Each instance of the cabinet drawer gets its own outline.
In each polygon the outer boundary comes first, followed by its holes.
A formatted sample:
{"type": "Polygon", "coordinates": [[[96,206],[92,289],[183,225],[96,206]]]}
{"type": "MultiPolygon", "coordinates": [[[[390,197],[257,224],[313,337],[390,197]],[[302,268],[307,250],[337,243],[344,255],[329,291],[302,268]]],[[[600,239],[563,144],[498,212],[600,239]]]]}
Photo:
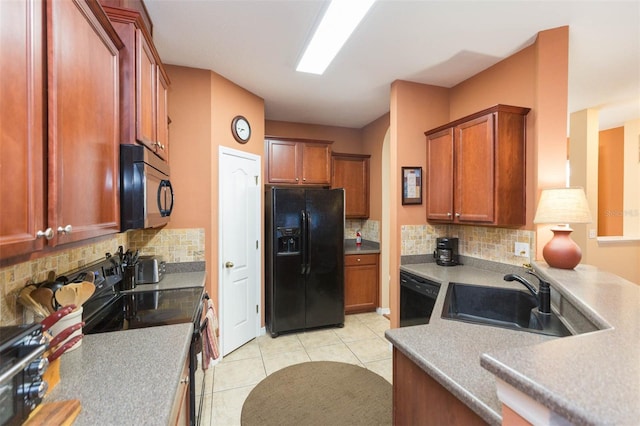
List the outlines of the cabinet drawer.
{"type": "Polygon", "coordinates": [[[364,254],[362,255],[349,255],[345,256],[345,266],[371,265],[377,263],[378,254],[364,254]]]}

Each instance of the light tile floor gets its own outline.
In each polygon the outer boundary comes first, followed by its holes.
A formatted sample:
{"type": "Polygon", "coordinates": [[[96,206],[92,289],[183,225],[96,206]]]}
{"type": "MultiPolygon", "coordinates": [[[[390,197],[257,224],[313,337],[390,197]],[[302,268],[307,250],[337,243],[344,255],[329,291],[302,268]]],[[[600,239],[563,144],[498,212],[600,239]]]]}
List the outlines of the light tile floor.
{"type": "MultiPolygon", "coordinates": [[[[201,425],[231,426],[240,424],[240,419],[243,403],[253,388],[268,375],[290,365],[310,361],[334,361],[351,363],[367,368],[392,382],[392,356],[391,345],[384,337],[384,333],[389,327],[389,321],[384,317],[375,313],[346,315],[344,328],[326,328],[318,330],[282,335],[274,339],[267,334],[254,339],[225,357],[214,367],[206,372],[204,405],[201,425]]],[[[199,369],[196,378],[198,386],[202,381],[202,369],[199,369]]]]}

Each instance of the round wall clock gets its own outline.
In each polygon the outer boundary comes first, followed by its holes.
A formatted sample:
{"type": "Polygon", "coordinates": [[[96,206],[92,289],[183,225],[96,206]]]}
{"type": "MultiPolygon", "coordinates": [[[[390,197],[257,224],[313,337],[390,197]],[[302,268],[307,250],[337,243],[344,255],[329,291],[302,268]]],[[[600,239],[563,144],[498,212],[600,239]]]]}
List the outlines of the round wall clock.
{"type": "Polygon", "coordinates": [[[233,135],[237,142],[244,144],[250,139],[251,134],[251,130],[250,125],[248,121],[245,117],[239,115],[235,117],[232,121],[231,126],[231,130],[233,135]]]}

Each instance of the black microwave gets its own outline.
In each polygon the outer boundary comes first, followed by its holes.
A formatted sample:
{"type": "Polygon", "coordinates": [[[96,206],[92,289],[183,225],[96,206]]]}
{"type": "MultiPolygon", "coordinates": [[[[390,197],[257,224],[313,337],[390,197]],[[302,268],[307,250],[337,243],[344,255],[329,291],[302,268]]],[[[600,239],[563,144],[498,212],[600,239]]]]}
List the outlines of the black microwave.
{"type": "Polygon", "coordinates": [[[154,228],[166,225],[169,221],[174,203],[174,194],[170,179],[170,166],[154,153],[140,145],[121,145],[120,154],[121,230],[154,228]]]}

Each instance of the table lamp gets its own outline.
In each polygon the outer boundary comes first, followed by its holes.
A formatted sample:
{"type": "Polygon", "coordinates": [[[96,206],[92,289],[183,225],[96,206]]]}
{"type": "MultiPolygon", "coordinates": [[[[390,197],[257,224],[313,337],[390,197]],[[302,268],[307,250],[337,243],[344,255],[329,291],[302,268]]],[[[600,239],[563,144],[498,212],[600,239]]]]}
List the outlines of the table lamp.
{"type": "Polygon", "coordinates": [[[549,266],[562,269],[574,269],[580,262],[582,255],[580,247],[571,239],[570,234],[573,230],[567,225],[573,223],[591,223],[591,217],[586,197],[582,187],[567,187],[542,190],[534,220],[535,224],[556,224],[551,230],[555,236],[543,247],[543,257],[549,266]]]}

